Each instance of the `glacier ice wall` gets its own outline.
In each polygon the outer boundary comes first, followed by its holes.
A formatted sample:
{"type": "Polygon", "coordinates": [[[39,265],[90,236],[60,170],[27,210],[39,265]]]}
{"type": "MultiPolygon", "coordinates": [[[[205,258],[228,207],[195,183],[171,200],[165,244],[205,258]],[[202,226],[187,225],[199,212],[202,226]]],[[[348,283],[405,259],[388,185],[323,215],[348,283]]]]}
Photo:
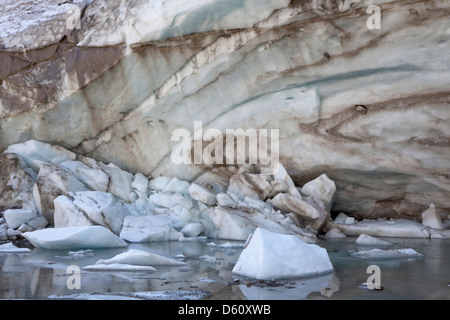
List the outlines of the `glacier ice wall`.
{"type": "Polygon", "coordinates": [[[252,0],[147,1],[95,0],[55,1],[3,0],[0,9],[0,152],[11,144],[34,139],[60,145],[73,151],[106,162],[112,162],[128,170],[147,174],[172,176],[192,180],[206,169],[199,165],[174,165],[170,158],[172,131],[178,128],[193,130],[193,121],[202,121],[205,129],[280,129],[280,160],[297,183],[301,184],[324,173],[336,182],[337,190],[332,210],[348,212],[361,217],[405,217],[415,219],[433,202],[440,213],[447,214],[450,207],[449,90],[450,3],[439,0],[341,0],[337,1],[307,0],[252,0]],[[366,10],[371,4],[381,8],[381,29],[368,29],[367,22],[372,14],[366,10]]]}

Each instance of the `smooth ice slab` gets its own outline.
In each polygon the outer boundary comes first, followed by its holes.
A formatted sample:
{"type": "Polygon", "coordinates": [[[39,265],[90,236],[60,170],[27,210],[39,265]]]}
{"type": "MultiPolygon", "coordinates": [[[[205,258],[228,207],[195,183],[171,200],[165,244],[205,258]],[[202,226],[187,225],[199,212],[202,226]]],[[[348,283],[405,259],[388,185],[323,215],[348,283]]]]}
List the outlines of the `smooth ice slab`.
{"type": "Polygon", "coordinates": [[[154,253],[147,252],[142,250],[134,249],[130,249],[127,251],[119,254],[109,259],[101,259],[96,262],[96,265],[101,264],[124,264],[141,266],[162,265],[182,266],[187,264],[186,263],[168,258],[154,253]]]}
{"type": "Polygon", "coordinates": [[[36,247],[48,249],[72,249],[95,248],[122,247],[128,246],[126,242],[115,235],[109,230],[101,226],[75,226],[77,227],[57,228],[49,228],[21,234],[36,247]]]}
{"type": "Polygon", "coordinates": [[[152,272],[157,271],[156,269],[150,266],[135,265],[125,264],[115,263],[113,264],[101,264],[89,265],[82,268],[83,270],[92,271],[112,271],[133,272],[141,272],[143,271],[148,272],[152,272]]]}
{"type": "Polygon", "coordinates": [[[339,224],[339,229],[348,236],[358,236],[362,234],[366,234],[375,237],[389,237],[422,238],[430,238],[430,232],[420,223],[413,221],[403,219],[393,220],[386,220],[365,220],[352,224],[339,224]]]}
{"type": "Polygon", "coordinates": [[[303,277],[327,273],[332,272],[333,268],[326,250],[314,244],[309,244],[292,235],[274,233],[257,227],[248,245],[242,252],[233,270],[234,274],[252,278],[264,280],[283,279],[303,277]]]}
{"type": "Polygon", "coordinates": [[[390,250],[374,249],[366,251],[361,251],[355,252],[350,255],[361,258],[366,259],[387,259],[418,258],[422,258],[423,255],[410,248],[404,249],[394,249],[390,250]]]}
{"type": "Polygon", "coordinates": [[[31,250],[27,248],[21,248],[17,247],[11,243],[9,243],[11,242],[0,245],[0,253],[27,253],[31,252],[31,250]]]}

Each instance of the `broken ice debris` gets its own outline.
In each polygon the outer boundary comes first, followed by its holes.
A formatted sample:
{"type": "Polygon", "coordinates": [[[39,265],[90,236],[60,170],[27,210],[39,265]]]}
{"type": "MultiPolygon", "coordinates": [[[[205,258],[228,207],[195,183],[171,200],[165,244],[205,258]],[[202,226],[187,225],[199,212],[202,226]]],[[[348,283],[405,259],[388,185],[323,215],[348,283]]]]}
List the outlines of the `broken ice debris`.
{"type": "Polygon", "coordinates": [[[203,230],[203,225],[200,223],[190,223],[188,224],[179,231],[186,237],[196,237],[200,235],[200,234],[203,230]]]}
{"type": "Polygon", "coordinates": [[[325,234],[324,238],[325,240],[336,239],[341,239],[346,238],[348,237],[337,228],[332,228],[325,234]]]}
{"type": "Polygon", "coordinates": [[[356,240],[356,244],[361,245],[372,245],[385,246],[389,246],[393,244],[391,243],[365,234],[361,234],[356,240]]]}
{"type": "Polygon", "coordinates": [[[242,173],[237,173],[230,178],[229,185],[227,191],[228,193],[232,193],[236,195],[241,199],[248,197],[256,198],[261,200],[265,200],[270,192],[272,188],[270,183],[265,176],[257,174],[246,173],[244,172],[242,173]]]}
{"type": "Polygon", "coordinates": [[[36,214],[33,210],[25,209],[9,209],[4,211],[3,215],[9,228],[14,229],[15,229],[31,220],[38,217],[37,212],[36,214]]]}
{"type": "Polygon", "coordinates": [[[287,212],[291,212],[299,216],[304,219],[311,220],[317,219],[320,217],[320,213],[313,207],[305,201],[297,197],[295,197],[285,194],[281,193],[277,195],[272,199],[272,205],[282,210],[287,212]]]}
{"type": "Polygon", "coordinates": [[[191,197],[196,200],[206,204],[207,205],[212,206],[216,204],[216,195],[217,193],[213,190],[198,184],[194,183],[192,183],[189,188],[189,192],[191,197]]]}
{"type": "Polygon", "coordinates": [[[242,243],[234,243],[228,242],[221,244],[217,244],[213,242],[209,242],[211,243],[207,243],[207,246],[216,248],[227,249],[237,249],[244,248],[244,244],[242,243]]]}
{"type": "Polygon", "coordinates": [[[122,228],[123,220],[129,213],[122,203],[116,200],[112,194],[98,191],[82,191],[76,193],[71,200],[64,195],[57,197],[54,201],[54,208],[55,206],[54,218],[55,228],[78,226],[101,225],[109,229],[118,236],[122,228]]]}
{"type": "Polygon", "coordinates": [[[328,212],[330,212],[331,207],[333,202],[334,195],[336,191],[336,187],[335,182],[330,179],[326,174],[322,174],[322,175],[311,181],[305,184],[301,189],[303,193],[309,196],[315,197],[321,201],[328,212]]]}
{"type": "Polygon", "coordinates": [[[130,242],[139,242],[162,241],[177,240],[184,235],[176,230],[169,219],[163,216],[152,215],[136,216],[128,215],[124,220],[122,229],[120,233],[121,238],[130,242]]]}

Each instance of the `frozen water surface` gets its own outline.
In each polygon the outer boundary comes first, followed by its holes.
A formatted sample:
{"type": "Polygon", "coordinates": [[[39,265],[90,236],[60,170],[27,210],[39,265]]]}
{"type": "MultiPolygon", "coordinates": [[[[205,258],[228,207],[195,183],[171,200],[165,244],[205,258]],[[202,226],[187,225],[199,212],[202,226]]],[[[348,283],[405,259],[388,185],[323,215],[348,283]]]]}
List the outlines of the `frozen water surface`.
{"type": "Polygon", "coordinates": [[[334,269],[333,273],[309,278],[269,281],[261,281],[239,277],[232,274],[232,270],[242,251],[243,242],[212,239],[186,242],[171,241],[140,244],[130,244],[128,248],[119,248],[84,250],[83,251],[34,249],[29,253],[0,253],[0,299],[186,299],[266,299],[270,300],[307,299],[450,299],[450,239],[415,239],[381,238],[392,243],[389,249],[411,248],[424,255],[419,258],[362,259],[351,254],[357,251],[367,251],[376,247],[355,244],[355,238],[351,237],[345,239],[318,242],[320,246],[326,248],[334,269]],[[89,271],[81,269],[85,266],[92,265],[100,259],[108,259],[131,248],[152,252],[169,258],[187,262],[185,266],[155,266],[156,272],[89,271]],[[363,285],[371,274],[366,273],[368,266],[374,264],[380,267],[382,290],[369,290],[363,285]],[[68,273],[66,268],[71,265],[78,265],[81,270],[81,289],[68,289],[67,285],[68,273]],[[212,242],[218,245],[207,245],[212,242]]]}

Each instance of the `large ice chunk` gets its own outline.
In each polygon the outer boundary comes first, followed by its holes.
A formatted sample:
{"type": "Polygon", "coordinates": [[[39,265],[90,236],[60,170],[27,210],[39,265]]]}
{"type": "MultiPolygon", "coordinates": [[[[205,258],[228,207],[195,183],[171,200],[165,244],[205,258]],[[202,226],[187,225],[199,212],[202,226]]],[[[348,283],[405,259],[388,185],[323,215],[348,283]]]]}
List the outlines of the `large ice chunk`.
{"type": "Polygon", "coordinates": [[[48,225],[48,221],[43,216],[39,216],[37,217],[32,219],[26,222],[26,225],[31,228],[35,230],[44,228],[48,225]]]}
{"type": "Polygon", "coordinates": [[[272,189],[270,182],[262,175],[243,172],[241,173],[237,173],[230,178],[230,182],[227,191],[236,195],[242,199],[246,197],[251,197],[256,198],[261,200],[265,200],[272,189]]]}
{"type": "Polygon", "coordinates": [[[54,202],[55,208],[54,219],[55,223],[55,227],[64,227],[86,225],[95,225],[99,224],[108,228],[118,236],[122,228],[123,219],[129,214],[128,210],[124,207],[122,203],[115,200],[115,197],[111,194],[98,191],[84,191],[75,193],[73,201],[64,196],[57,197],[54,202]]]}
{"type": "Polygon", "coordinates": [[[431,204],[429,208],[421,214],[422,220],[422,224],[427,227],[435,229],[442,230],[443,228],[442,222],[440,217],[437,212],[436,208],[434,204],[431,204]]]}
{"type": "Polygon", "coordinates": [[[171,179],[167,177],[162,176],[150,180],[149,183],[149,187],[151,190],[160,191],[164,190],[164,188],[168,185],[171,180],[171,179]]]}
{"type": "MultiPolygon", "coordinates": [[[[316,239],[315,235],[295,225],[293,220],[289,217],[266,207],[271,205],[254,198],[245,197],[245,202],[239,203],[239,208],[235,209],[228,207],[219,206],[209,212],[209,216],[212,222],[212,228],[205,229],[205,233],[208,237],[233,240],[246,240],[250,234],[254,232],[257,227],[263,228],[272,232],[287,234],[295,234],[296,236],[309,243],[314,243],[316,239]]],[[[203,225],[205,220],[202,220],[203,225]]]]}
{"type": "Polygon", "coordinates": [[[172,222],[173,227],[177,229],[181,229],[185,227],[192,222],[196,221],[198,212],[196,209],[188,209],[182,206],[177,205],[167,210],[167,218],[169,218],[172,222]]]}
{"type": "Polygon", "coordinates": [[[33,188],[33,193],[38,211],[43,216],[52,224],[54,220],[54,200],[59,196],[63,194],[67,194],[70,192],[85,191],[89,191],[89,188],[79,180],[70,172],[56,165],[52,165],[42,164],[33,188]]]}
{"type": "Polygon", "coordinates": [[[300,218],[308,220],[312,220],[320,218],[320,212],[308,203],[300,198],[292,196],[287,194],[279,193],[272,200],[272,205],[282,210],[287,212],[291,212],[299,216],[300,218]]]}
{"type": "Polygon", "coordinates": [[[177,240],[184,235],[173,228],[171,220],[165,217],[151,214],[147,215],[137,216],[132,216],[132,215],[125,217],[122,229],[120,233],[120,237],[130,242],[139,242],[160,241],[177,240]]]}
{"type": "Polygon", "coordinates": [[[276,174],[274,174],[274,181],[277,181],[278,183],[282,182],[282,183],[286,184],[288,190],[288,194],[294,197],[302,198],[293,181],[282,164],[280,163],[278,167],[278,170],[276,174]]]}
{"type": "Polygon", "coordinates": [[[136,173],[136,174],[132,183],[132,187],[138,191],[144,194],[148,193],[147,192],[149,182],[147,177],[146,177],[141,173],[136,173]]]}
{"type": "Polygon", "coordinates": [[[169,182],[162,191],[164,192],[179,193],[180,193],[184,195],[189,195],[189,189],[190,185],[189,182],[181,180],[175,177],[169,181],[169,182]]]}
{"type": "Polygon", "coordinates": [[[16,154],[5,153],[0,155],[0,208],[4,209],[11,208],[31,209],[32,210],[37,211],[37,209],[32,191],[33,189],[34,181],[37,175],[35,171],[26,165],[25,161],[16,154]]]}
{"type": "Polygon", "coordinates": [[[210,206],[212,206],[216,204],[216,196],[217,194],[212,188],[210,189],[202,185],[196,183],[192,183],[189,188],[189,192],[191,197],[196,200],[206,204],[210,206]]]}
{"type": "Polygon", "coordinates": [[[102,170],[98,168],[92,168],[80,161],[65,161],[60,164],[60,168],[61,167],[71,172],[82,182],[92,190],[106,192],[108,187],[109,182],[109,178],[107,174],[102,170]]]}
{"type": "Polygon", "coordinates": [[[90,226],[94,225],[94,224],[85,213],[80,210],[76,205],[75,207],[73,200],[63,195],[58,197],[54,201],[55,210],[54,217],[54,226],[57,228],[63,228],[77,226],[90,226]]]}
{"type": "Polygon", "coordinates": [[[223,193],[227,190],[229,183],[231,177],[238,172],[238,168],[235,166],[223,166],[219,167],[215,167],[198,177],[194,182],[201,185],[206,184],[210,185],[215,191],[219,193],[223,193]]]}
{"type": "Polygon", "coordinates": [[[209,230],[208,236],[214,238],[236,240],[246,240],[250,234],[252,234],[256,228],[256,224],[250,218],[243,217],[239,214],[240,210],[235,210],[225,207],[220,207],[220,206],[210,213],[211,218],[214,224],[215,228],[213,231],[209,230]]]}
{"type": "Polygon", "coordinates": [[[179,231],[186,237],[195,237],[199,235],[203,230],[204,228],[202,224],[203,223],[194,223],[194,222],[188,224],[179,231]]]}
{"type": "Polygon", "coordinates": [[[220,193],[216,195],[217,204],[220,206],[231,207],[231,208],[235,207],[237,203],[236,203],[230,195],[226,193],[220,193]]]}
{"type": "Polygon", "coordinates": [[[326,174],[322,174],[322,175],[311,181],[305,184],[301,189],[304,194],[317,198],[323,203],[327,211],[329,212],[331,208],[333,201],[334,196],[336,189],[336,185],[326,174]]]}
{"type": "Polygon", "coordinates": [[[333,268],[326,249],[320,247],[314,244],[308,244],[293,235],[277,234],[257,227],[248,245],[242,252],[233,270],[234,274],[252,278],[267,280],[293,278],[309,276],[332,272],[333,268]]]}
{"type": "Polygon", "coordinates": [[[127,243],[114,234],[109,230],[101,226],[75,226],[77,227],[57,228],[50,228],[38,230],[36,231],[23,233],[22,236],[32,243],[35,247],[49,249],[74,249],[97,248],[120,247],[126,247],[127,243]]]}
{"type": "Polygon", "coordinates": [[[25,209],[7,209],[3,214],[4,217],[9,228],[14,229],[18,228],[18,227],[32,219],[37,218],[38,216],[33,210],[25,209]]]}
{"type": "Polygon", "coordinates": [[[191,209],[193,205],[192,200],[190,197],[181,195],[182,194],[174,194],[166,192],[162,192],[153,194],[149,197],[149,201],[151,204],[165,208],[171,208],[176,206],[180,206],[185,208],[187,209],[191,209]]]}
{"type": "Polygon", "coordinates": [[[123,170],[114,164],[110,163],[106,165],[102,163],[99,163],[100,168],[109,176],[109,186],[107,191],[111,193],[115,196],[121,200],[125,201],[129,201],[130,194],[133,190],[132,183],[133,179],[133,175],[128,172],[123,170]]]}
{"type": "Polygon", "coordinates": [[[6,153],[15,153],[19,155],[25,162],[37,172],[38,172],[40,167],[42,163],[48,164],[52,163],[54,164],[58,164],[65,161],[71,160],[75,160],[76,154],[61,147],[48,144],[34,140],[29,140],[28,142],[11,145],[7,148],[6,153]]]}

